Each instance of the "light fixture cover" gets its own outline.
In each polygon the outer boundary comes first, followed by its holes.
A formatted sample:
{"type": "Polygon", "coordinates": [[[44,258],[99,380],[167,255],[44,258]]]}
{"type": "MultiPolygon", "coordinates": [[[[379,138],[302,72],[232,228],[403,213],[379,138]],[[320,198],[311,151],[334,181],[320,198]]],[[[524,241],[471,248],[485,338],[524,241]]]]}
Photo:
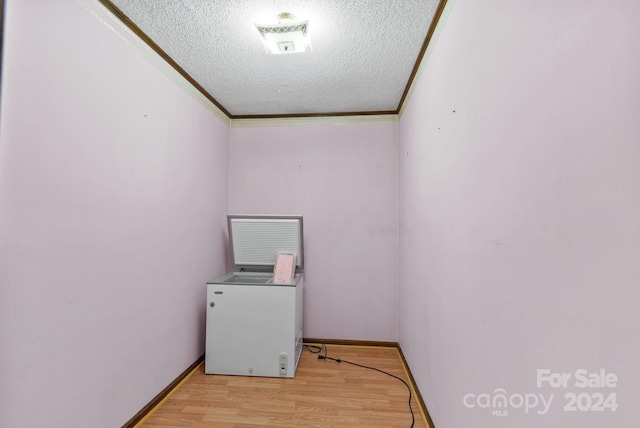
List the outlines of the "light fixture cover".
{"type": "Polygon", "coordinates": [[[308,30],[308,21],[296,21],[294,16],[288,13],[282,13],[278,15],[278,24],[255,24],[260,34],[267,53],[273,54],[296,53],[310,51],[311,47],[308,30]]]}

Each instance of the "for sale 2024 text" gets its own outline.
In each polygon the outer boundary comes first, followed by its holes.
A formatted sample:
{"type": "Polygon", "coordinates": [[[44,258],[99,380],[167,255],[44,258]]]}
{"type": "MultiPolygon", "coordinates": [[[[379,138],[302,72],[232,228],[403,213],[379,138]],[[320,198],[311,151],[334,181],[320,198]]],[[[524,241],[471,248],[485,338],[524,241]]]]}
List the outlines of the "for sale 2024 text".
{"type": "Polygon", "coordinates": [[[560,388],[565,389],[572,387],[584,390],[578,393],[571,391],[564,394],[565,401],[564,410],[574,412],[579,411],[583,412],[590,411],[600,412],[607,411],[616,411],[618,407],[616,393],[605,390],[617,388],[618,378],[616,374],[602,369],[595,372],[591,372],[586,369],[579,369],[572,372],[553,372],[549,369],[537,369],[537,387],[540,388],[547,386],[556,389],[560,388]]]}

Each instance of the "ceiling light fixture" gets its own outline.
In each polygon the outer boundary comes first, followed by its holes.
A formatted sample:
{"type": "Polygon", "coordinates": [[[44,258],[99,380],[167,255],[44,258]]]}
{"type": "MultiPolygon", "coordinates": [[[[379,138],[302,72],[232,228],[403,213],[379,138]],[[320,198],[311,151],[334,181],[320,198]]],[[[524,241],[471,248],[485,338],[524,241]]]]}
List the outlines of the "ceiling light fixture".
{"type": "Polygon", "coordinates": [[[308,20],[302,21],[297,21],[295,16],[289,13],[284,12],[277,16],[277,24],[255,24],[260,34],[267,53],[273,54],[296,53],[310,51],[311,47],[308,30],[308,20]]]}

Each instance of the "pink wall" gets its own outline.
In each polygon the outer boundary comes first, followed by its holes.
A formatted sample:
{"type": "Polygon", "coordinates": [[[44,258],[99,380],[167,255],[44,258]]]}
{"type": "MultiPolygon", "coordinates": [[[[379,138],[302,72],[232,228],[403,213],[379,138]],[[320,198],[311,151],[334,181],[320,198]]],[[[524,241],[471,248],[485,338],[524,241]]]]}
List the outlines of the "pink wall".
{"type": "Polygon", "coordinates": [[[231,129],[229,211],[233,213],[300,214],[304,215],[305,249],[305,300],[304,337],[390,341],[397,340],[397,129],[397,123],[325,126],[290,126],[231,129]]]}
{"type": "Polygon", "coordinates": [[[225,218],[227,210],[228,150],[229,128],[73,0],[8,0],[7,7],[2,98],[0,158],[0,427],[113,427],[122,425],[204,352],[204,302],[206,280],[224,272],[225,218]]]}
{"type": "Polygon", "coordinates": [[[72,0],[7,1],[0,150],[0,426],[120,426],[203,352],[204,282],[225,270],[225,214],[231,213],[299,213],[305,216],[306,277],[305,337],[393,341],[399,339],[438,428],[492,427],[632,427],[640,418],[634,387],[640,383],[638,323],[640,260],[640,144],[640,51],[632,44],[640,35],[632,18],[640,14],[638,2],[573,1],[539,3],[457,0],[399,124],[228,128],[72,0]],[[491,409],[467,408],[462,401],[466,394],[492,393],[500,387],[511,394],[556,394],[545,416],[509,407],[507,416],[491,416],[491,409]],[[536,387],[536,369],[564,372],[607,370],[620,378],[617,388],[588,389],[536,387]],[[563,412],[566,392],[615,393],[620,406],[616,412],[563,412]],[[278,192],[273,187],[286,180],[288,189],[278,192]]]}
{"type": "Polygon", "coordinates": [[[640,221],[640,52],[639,1],[586,1],[532,2],[457,0],[399,124],[400,251],[399,340],[438,428],[553,427],[636,427],[640,418],[637,387],[640,383],[640,221]],[[509,398],[516,394],[556,394],[547,415],[509,405],[506,416],[492,416],[492,408],[467,408],[462,402],[466,394],[492,394],[501,387],[509,398]],[[616,412],[564,412],[568,393],[596,394],[616,394],[619,407],[616,412]],[[576,388],[575,371],[583,368],[591,372],[603,369],[618,376],[617,388],[576,388]],[[566,388],[536,387],[537,368],[572,374],[566,388]]]}

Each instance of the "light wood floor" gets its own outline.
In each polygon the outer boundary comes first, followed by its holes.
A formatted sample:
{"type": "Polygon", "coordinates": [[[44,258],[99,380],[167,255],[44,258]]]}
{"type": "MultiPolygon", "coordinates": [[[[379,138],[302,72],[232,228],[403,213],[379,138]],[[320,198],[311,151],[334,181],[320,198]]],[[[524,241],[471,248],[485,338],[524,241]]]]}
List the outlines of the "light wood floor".
{"type": "MultiPolygon", "coordinates": [[[[328,360],[318,360],[317,356],[304,348],[295,378],[291,379],[212,375],[204,375],[204,366],[200,365],[167,399],[136,427],[156,428],[163,427],[181,428],[200,427],[233,428],[264,427],[330,427],[409,428],[412,420],[408,404],[408,389],[400,381],[378,372],[328,360]]],[[[328,356],[374,367],[398,376],[408,382],[398,351],[394,348],[332,345],[327,345],[328,356]]],[[[415,419],[414,428],[427,428],[414,396],[412,403],[415,419]]]]}

